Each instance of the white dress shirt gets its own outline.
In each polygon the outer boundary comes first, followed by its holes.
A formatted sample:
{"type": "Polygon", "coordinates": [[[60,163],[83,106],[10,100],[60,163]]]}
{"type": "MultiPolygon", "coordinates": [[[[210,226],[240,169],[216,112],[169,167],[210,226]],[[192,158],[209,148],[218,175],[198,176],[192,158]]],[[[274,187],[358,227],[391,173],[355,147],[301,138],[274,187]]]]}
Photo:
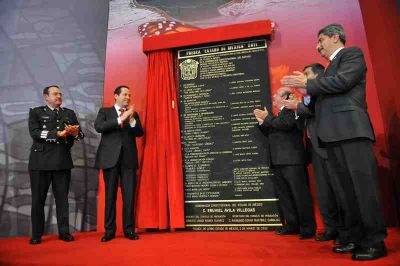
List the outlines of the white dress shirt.
{"type": "Polygon", "coordinates": [[[334,59],[340,50],[344,49],[344,47],[341,47],[336,50],[335,51],[329,58],[331,62],[333,59],[334,59]]]}
{"type": "MultiPolygon", "coordinates": [[[[116,103],[114,106],[115,110],[116,109],[118,117],[117,120],[118,120],[118,124],[120,125],[122,124],[121,117],[120,119],[121,112],[120,110],[121,108],[126,110],[128,108],[118,106],[116,103]]],[[[132,122],[129,122],[131,128],[135,127],[136,123],[136,121],[134,118],[132,122]]]]}

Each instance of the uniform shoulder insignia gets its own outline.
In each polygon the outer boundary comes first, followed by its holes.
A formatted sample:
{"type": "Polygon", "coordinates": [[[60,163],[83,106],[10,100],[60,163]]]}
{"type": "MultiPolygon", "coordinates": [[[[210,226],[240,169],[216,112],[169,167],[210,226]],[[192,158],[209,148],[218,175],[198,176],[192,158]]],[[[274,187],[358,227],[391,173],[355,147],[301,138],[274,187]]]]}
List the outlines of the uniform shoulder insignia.
{"type": "Polygon", "coordinates": [[[71,112],[75,112],[73,110],[65,107],[62,107],[62,110],[64,111],[71,112]]]}
{"type": "Polygon", "coordinates": [[[44,106],[35,106],[30,108],[31,110],[35,110],[35,109],[43,107],[44,106]]]}

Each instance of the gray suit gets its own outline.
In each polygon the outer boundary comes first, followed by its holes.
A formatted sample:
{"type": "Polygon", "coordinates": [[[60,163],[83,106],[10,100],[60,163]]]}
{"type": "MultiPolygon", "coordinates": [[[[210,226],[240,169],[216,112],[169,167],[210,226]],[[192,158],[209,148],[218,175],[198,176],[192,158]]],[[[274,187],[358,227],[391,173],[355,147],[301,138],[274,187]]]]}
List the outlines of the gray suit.
{"type": "Polygon", "coordinates": [[[316,97],[315,107],[317,126],[317,132],[320,142],[326,146],[329,159],[333,164],[336,175],[339,179],[336,190],[339,198],[339,205],[344,208],[344,215],[343,220],[350,229],[349,240],[364,247],[379,247],[383,245],[383,241],[387,234],[380,203],[380,198],[377,188],[376,163],[373,150],[374,133],[367,110],[366,95],[366,73],[367,69],[363,54],[360,48],[356,47],[342,49],[331,62],[323,77],[313,80],[308,80],[306,86],[307,94],[316,97]]]}

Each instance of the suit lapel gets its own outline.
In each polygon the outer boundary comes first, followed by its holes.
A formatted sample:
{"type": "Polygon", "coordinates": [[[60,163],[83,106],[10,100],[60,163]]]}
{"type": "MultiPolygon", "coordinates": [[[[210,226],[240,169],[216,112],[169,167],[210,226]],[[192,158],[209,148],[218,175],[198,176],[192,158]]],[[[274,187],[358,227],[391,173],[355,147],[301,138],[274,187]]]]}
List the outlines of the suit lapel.
{"type": "Polygon", "coordinates": [[[118,119],[118,114],[114,106],[113,106],[109,108],[109,112],[110,118],[109,116],[110,120],[114,120],[114,121],[118,119]]]}
{"type": "Polygon", "coordinates": [[[116,119],[118,118],[118,114],[114,106],[109,108],[111,118],[116,119]]]}
{"type": "Polygon", "coordinates": [[[345,50],[347,49],[345,48],[344,48],[337,53],[337,54],[332,60],[327,68],[326,67],[325,73],[325,77],[332,76],[334,74],[336,74],[336,71],[338,67],[339,61],[340,63],[340,58],[345,50]]]}
{"type": "Polygon", "coordinates": [[[332,74],[332,72],[336,72],[337,68],[338,65],[340,61],[340,57],[341,57],[346,48],[342,48],[332,60],[326,69],[324,73],[324,75],[325,77],[333,75],[332,74]]]}

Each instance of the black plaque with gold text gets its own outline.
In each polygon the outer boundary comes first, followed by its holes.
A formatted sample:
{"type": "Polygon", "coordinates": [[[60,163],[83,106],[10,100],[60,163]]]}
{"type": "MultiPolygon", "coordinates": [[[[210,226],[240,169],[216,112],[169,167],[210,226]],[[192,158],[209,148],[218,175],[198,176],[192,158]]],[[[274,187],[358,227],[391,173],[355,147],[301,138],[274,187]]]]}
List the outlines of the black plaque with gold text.
{"type": "Polygon", "coordinates": [[[270,178],[273,174],[268,165],[268,146],[264,137],[256,127],[257,122],[252,112],[256,108],[271,107],[267,44],[267,39],[255,39],[187,48],[177,51],[179,68],[179,100],[182,148],[184,169],[185,199],[185,217],[187,229],[207,231],[222,230],[267,230],[282,225],[278,212],[277,201],[270,178]]]}

